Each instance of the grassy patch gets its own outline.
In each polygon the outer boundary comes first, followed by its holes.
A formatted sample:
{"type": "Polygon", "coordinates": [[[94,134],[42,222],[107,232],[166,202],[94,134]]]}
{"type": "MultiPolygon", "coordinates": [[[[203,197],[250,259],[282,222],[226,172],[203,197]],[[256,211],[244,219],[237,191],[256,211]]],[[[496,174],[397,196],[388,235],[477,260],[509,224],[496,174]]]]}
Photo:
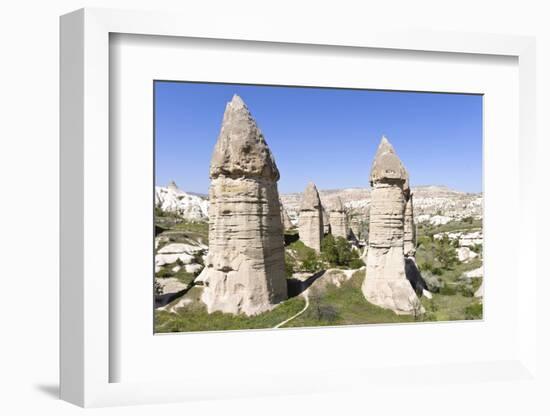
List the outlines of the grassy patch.
{"type": "Polygon", "coordinates": [[[460,294],[451,295],[437,294],[433,294],[432,299],[422,298],[422,303],[426,310],[426,314],[423,320],[430,321],[447,321],[473,319],[481,319],[482,310],[479,314],[479,317],[475,318],[472,316],[478,316],[471,312],[473,305],[479,305],[479,301],[475,298],[464,296],[460,294]]]}
{"type": "Polygon", "coordinates": [[[452,221],[446,224],[442,225],[432,225],[428,223],[422,223],[418,225],[418,232],[425,235],[432,235],[444,232],[471,231],[478,230],[482,228],[482,220],[478,219],[465,219],[461,221],[452,221]]]}
{"type": "Polygon", "coordinates": [[[363,324],[384,323],[415,322],[413,316],[398,315],[389,310],[384,309],[374,305],[366,301],[361,290],[361,286],[365,274],[364,270],[354,273],[353,277],[338,287],[332,284],[327,285],[325,290],[320,293],[316,293],[316,287],[310,288],[310,306],[306,312],[287,324],[286,327],[292,327],[363,324]],[[325,306],[329,306],[334,309],[335,317],[330,315],[324,316],[322,312],[325,306]]]}
{"type": "Polygon", "coordinates": [[[181,219],[176,220],[172,217],[155,217],[156,225],[156,229],[161,230],[157,235],[163,237],[166,241],[162,243],[159,247],[169,243],[178,243],[195,244],[199,242],[203,244],[208,244],[208,223],[201,221],[189,221],[181,219]]]}
{"type": "MultiPolygon", "coordinates": [[[[155,332],[175,332],[208,331],[251,329],[272,328],[300,311],[305,305],[305,300],[301,297],[295,297],[280,304],[270,311],[255,316],[249,317],[242,315],[235,315],[218,312],[208,314],[205,306],[199,302],[178,309],[177,313],[173,313],[165,311],[155,311],[155,332]]],[[[196,297],[201,289],[193,288],[186,296],[196,297]]]]}
{"type": "Polygon", "coordinates": [[[286,261],[287,267],[287,275],[290,270],[290,264],[292,266],[293,271],[299,271],[314,272],[322,270],[325,266],[321,258],[317,252],[311,248],[306,246],[302,241],[298,240],[293,242],[288,246],[287,251],[288,257],[286,261]]]}

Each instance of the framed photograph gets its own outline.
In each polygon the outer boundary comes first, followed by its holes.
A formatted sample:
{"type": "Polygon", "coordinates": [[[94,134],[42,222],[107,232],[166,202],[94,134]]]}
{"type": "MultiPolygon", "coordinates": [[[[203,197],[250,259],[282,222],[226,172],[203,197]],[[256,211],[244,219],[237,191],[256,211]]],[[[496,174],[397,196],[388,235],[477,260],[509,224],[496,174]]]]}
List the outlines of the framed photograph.
{"type": "Polygon", "coordinates": [[[155,146],[155,333],[243,329],[305,327],[482,319],[483,300],[482,153],[482,94],[407,92],[354,89],[154,81],[155,146]],[[386,130],[392,141],[381,134],[386,130]]]}
{"type": "Polygon", "coordinates": [[[527,242],[534,241],[535,219],[529,215],[531,186],[528,168],[534,165],[534,39],[521,37],[468,34],[366,31],[361,35],[327,33],[320,28],[304,34],[296,27],[282,32],[274,26],[251,27],[246,35],[235,34],[230,23],[210,28],[185,15],[86,9],[61,17],[61,398],[84,407],[284,394],[371,392],[374,409],[385,406],[375,393],[388,385],[406,392],[423,385],[463,380],[469,383],[536,382],[536,269],[527,242]],[[510,218],[519,218],[517,227],[507,227],[510,218]],[[510,254],[509,239],[519,242],[510,254]]]}

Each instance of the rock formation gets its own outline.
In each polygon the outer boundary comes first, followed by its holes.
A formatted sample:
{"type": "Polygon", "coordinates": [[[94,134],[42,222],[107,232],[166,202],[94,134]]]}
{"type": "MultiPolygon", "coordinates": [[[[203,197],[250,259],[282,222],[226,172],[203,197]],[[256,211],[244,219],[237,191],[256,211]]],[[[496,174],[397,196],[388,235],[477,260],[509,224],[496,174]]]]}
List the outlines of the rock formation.
{"type": "Polygon", "coordinates": [[[347,215],[344,206],[340,197],[336,197],[329,206],[329,218],[330,222],[331,234],[335,237],[342,237],[347,239],[349,234],[349,225],[347,215]]]}
{"type": "Polygon", "coordinates": [[[281,201],[280,200],[281,219],[283,226],[283,230],[288,230],[294,228],[294,226],[292,222],[288,213],[284,207],[281,201]]]}
{"type": "Polygon", "coordinates": [[[408,188],[408,174],[392,146],[387,139],[383,137],[377,151],[370,174],[370,180],[372,191],[370,210],[370,222],[366,268],[366,276],[362,286],[363,294],[368,301],[381,307],[393,310],[396,314],[406,314],[415,313],[421,310],[421,305],[405,274],[404,243],[404,218],[406,201],[404,190],[408,188]]]}
{"type": "Polygon", "coordinates": [[[324,204],[321,201],[321,208],[323,224],[323,234],[329,234],[331,231],[330,217],[326,209],[324,204]]]}
{"type": "Polygon", "coordinates": [[[304,193],[300,208],[299,219],[299,239],[306,245],[320,253],[321,243],[324,233],[322,206],[317,189],[314,183],[310,182],[307,186],[304,193]]]}
{"type": "Polygon", "coordinates": [[[241,98],[235,95],[230,103],[226,106],[221,129],[211,160],[210,171],[211,182],[209,192],[209,252],[205,259],[205,268],[199,277],[205,285],[201,299],[206,304],[209,313],[216,311],[253,315],[272,309],[274,305],[287,298],[284,257],[283,232],[277,183],[279,179],[279,172],[264,137],[241,98]]]}
{"type": "Polygon", "coordinates": [[[416,230],[414,221],[413,202],[413,194],[409,192],[408,194],[408,198],[406,202],[404,217],[404,254],[410,257],[414,257],[416,253],[416,230]]]}
{"type": "Polygon", "coordinates": [[[167,189],[174,191],[178,191],[179,189],[177,185],[174,180],[171,180],[169,184],[167,185],[167,189]]]}

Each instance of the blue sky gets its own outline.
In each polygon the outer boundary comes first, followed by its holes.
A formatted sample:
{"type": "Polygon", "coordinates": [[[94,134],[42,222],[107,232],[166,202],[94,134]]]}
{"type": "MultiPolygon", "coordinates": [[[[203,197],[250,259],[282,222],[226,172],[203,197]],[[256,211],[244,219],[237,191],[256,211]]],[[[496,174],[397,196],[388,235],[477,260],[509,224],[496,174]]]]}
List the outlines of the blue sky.
{"type": "Polygon", "coordinates": [[[263,132],[281,173],[279,188],[280,193],[301,192],[309,181],[314,181],[319,189],[328,189],[369,186],[369,172],[374,155],[382,135],[386,135],[408,170],[412,185],[445,185],[457,190],[468,192],[482,192],[482,97],[478,95],[445,94],[360,90],[192,83],[155,81],[155,131],[156,185],[165,185],[172,179],[185,191],[207,193],[209,184],[209,162],[220,128],[225,106],[235,92],[242,97],[263,132]]]}

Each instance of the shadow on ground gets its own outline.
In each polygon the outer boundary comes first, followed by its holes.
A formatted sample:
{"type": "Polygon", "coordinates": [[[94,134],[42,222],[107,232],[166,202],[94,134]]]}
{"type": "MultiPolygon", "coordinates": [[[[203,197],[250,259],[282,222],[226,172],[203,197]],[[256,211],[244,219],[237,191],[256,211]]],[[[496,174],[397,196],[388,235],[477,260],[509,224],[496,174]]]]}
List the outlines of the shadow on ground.
{"type": "Polygon", "coordinates": [[[43,394],[55,399],[59,399],[59,385],[57,384],[38,384],[40,385],[35,385],[36,390],[37,390],[43,393],[43,394]]]}
{"type": "Polygon", "coordinates": [[[321,271],[316,273],[304,281],[295,278],[291,278],[287,279],[288,299],[299,295],[310,287],[316,280],[324,275],[325,269],[321,271]]]}

